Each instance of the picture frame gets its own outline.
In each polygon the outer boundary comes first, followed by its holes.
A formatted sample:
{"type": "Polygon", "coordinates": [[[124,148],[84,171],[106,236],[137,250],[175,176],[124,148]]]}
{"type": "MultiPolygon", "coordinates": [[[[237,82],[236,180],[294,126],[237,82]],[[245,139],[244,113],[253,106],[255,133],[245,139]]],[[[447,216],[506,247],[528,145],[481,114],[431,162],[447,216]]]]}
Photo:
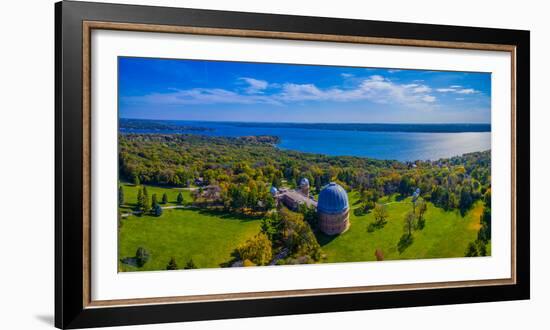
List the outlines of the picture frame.
{"type": "Polygon", "coordinates": [[[55,4],[56,128],[55,257],[55,325],[60,329],[126,325],[329,312],[528,299],[530,295],[530,215],[529,211],[530,145],[529,129],[530,103],[530,40],[528,31],[311,17],[127,5],[62,1],[55,4]],[[439,49],[504,52],[510,55],[510,107],[511,121],[509,125],[511,152],[509,179],[511,194],[509,204],[510,216],[510,278],[396,284],[209,294],[155,296],[127,299],[94,300],[91,293],[94,284],[92,255],[98,251],[92,245],[93,177],[93,134],[102,128],[93,127],[92,110],[94,99],[92,77],[93,31],[117,31],[156,34],[206,36],[267,40],[317,42],[339,45],[376,45],[417,49],[439,49]]]}

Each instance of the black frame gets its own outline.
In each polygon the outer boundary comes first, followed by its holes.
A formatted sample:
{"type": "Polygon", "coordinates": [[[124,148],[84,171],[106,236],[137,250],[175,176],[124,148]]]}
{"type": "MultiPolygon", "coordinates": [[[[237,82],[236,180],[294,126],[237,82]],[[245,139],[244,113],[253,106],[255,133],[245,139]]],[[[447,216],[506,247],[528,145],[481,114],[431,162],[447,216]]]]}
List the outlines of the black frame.
{"type": "Polygon", "coordinates": [[[61,328],[73,328],[124,325],[280,315],[346,311],[371,309],[529,299],[530,295],[530,208],[530,142],[529,129],[530,107],[530,31],[402,23],[265,14],[189,9],[64,1],[55,4],[55,108],[55,146],[56,150],[55,209],[56,214],[55,231],[55,326],[61,328]],[[83,299],[83,227],[82,223],[83,201],[83,113],[82,48],[84,20],[238,29],[425,40],[512,45],[516,46],[516,128],[516,172],[517,219],[516,232],[516,284],[469,287],[362,293],[208,302],[196,302],[118,307],[84,308],[83,299]]]}

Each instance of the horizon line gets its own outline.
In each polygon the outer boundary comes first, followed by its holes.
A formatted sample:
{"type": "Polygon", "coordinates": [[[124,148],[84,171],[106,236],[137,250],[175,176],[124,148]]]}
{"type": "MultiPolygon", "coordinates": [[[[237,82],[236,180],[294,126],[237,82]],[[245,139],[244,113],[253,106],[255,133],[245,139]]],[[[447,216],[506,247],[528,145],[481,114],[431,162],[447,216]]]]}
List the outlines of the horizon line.
{"type": "Polygon", "coordinates": [[[132,120],[171,121],[201,122],[233,123],[247,123],[270,124],[276,123],[287,124],[374,124],[393,125],[391,124],[400,125],[406,124],[423,125],[491,125],[491,122],[487,123],[481,122],[303,122],[281,121],[253,121],[231,120],[209,120],[178,119],[144,118],[139,118],[119,117],[118,119],[132,120]]]}

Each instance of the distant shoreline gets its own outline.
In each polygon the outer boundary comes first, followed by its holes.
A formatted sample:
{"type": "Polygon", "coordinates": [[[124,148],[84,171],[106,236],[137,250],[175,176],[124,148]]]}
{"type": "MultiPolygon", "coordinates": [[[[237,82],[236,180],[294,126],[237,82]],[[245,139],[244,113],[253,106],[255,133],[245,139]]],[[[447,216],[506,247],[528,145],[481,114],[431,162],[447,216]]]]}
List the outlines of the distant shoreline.
{"type": "Polygon", "coordinates": [[[120,118],[119,123],[121,129],[128,129],[128,123],[132,123],[133,128],[139,126],[146,129],[149,126],[157,127],[161,124],[170,130],[201,130],[206,130],[210,129],[200,125],[210,125],[214,124],[231,126],[236,127],[277,128],[294,128],[305,129],[328,130],[351,131],[382,132],[424,133],[444,133],[491,132],[491,124],[477,123],[439,123],[435,124],[431,123],[301,123],[279,122],[248,122],[226,121],[204,121],[170,120],[137,119],[120,118]]]}

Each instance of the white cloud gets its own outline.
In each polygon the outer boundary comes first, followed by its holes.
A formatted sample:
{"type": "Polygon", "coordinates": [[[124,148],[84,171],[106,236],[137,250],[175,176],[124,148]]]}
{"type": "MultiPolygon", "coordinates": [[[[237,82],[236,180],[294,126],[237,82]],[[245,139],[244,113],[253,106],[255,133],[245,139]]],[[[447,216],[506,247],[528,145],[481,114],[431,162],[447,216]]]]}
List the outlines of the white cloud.
{"type": "Polygon", "coordinates": [[[341,76],[345,78],[350,78],[354,76],[353,74],[345,73],[341,73],[341,76]]]}
{"type": "Polygon", "coordinates": [[[416,93],[427,93],[431,92],[432,89],[429,87],[425,85],[423,85],[413,88],[413,92],[416,93]]]}
{"type": "Polygon", "coordinates": [[[281,104],[271,97],[260,95],[245,95],[223,89],[194,88],[186,90],[178,90],[176,89],[171,92],[165,93],[153,93],[142,96],[137,96],[125,97],[124,100],[131,103],[141,103],[159,105],[186,105],[209,104],[281,104]]]}
{"type": "Polygon", "coordinates": [[[471,88],[463,88],[459,85],[453,85],[447,88],[440,88],[436,89],[437,92],[444,93],[448,93],[467,94],[473,94],[478,93],[480,92],[476,90],[471,88]]]}
{"type": "Polygon", "coordinates": [[[249,86],[245,91],[249,94],[255,94],[262,93],[268,86],[269,85],[267,81],[246,77],[243,77],[238,79],[245,81],[249,86]]]}
{"type": "Polygon", "coordinates": [[[387,71],[389,72],[387,73],[395,73],[400,72],[403,70],[395,69],[391,69],[387,71]]]}
{"type": "Polygon", "coordinates": [[[123,98],[126,102],[163,105],[224,104],[265,104],[280,105],[293,102],[310,101],[321,101],[344,102],[367,100],[375,103],[388,104],[399,104],[407,107],[420,108],[430,106],[437,100],[435,96],[428,94],[433,90],[429,86],[416,84],[401,84],[393,82],[380,75],[373,75],[360,81],[356,87],[343,89],[335,87],[321,88],[313,84],[305,84],[285,83],[281,85],[277,84],[271,84],[266,81],[245,77],[238,79],[245,81],[249,86],[241,92],[218,88],[196,88],[184,90],[174,89],[170,92],[164,93],[152,93],[147,95],[123,98]],[[268,94],[263,92],[269,88],[272,93],[268,94]]]}
{"type": "Polygon", "coordinates": [[[423,101],[431,103],[436,101],[436,97],[435,97],[431,95],[426,95],[422,97],[422,99],[423,101]]]}
{"type": "Polygon", "coordinates": [[[455,92],[456,90],[457,89],[449,88],[439,88],[435,90],[438,92],[444,93],[449,92],[455,92]]]}
{"type": "Polygon", "coordinates": [[[456,91],[456,93],[461,94],[473,94],[479,92],[471,88],[467,88],[469,89],[461,89],[456,91]]]}

